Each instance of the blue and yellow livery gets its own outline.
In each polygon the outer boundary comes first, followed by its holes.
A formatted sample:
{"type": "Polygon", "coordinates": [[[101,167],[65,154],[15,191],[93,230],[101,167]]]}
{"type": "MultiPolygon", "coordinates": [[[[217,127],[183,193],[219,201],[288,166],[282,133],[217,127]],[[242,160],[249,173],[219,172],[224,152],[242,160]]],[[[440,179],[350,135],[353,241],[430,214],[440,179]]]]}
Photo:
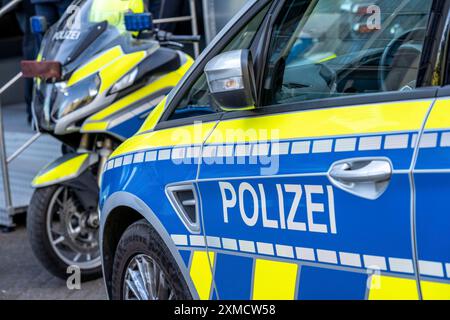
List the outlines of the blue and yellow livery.
{"type": "MultiPolygon", "coordinates": [[[[163,112],[150,116],[140,131],[117,148],[106,163],[100,195],[102,258],[106,285],[111,299],[216,299],[385,300],[450,299],[450,217],[447,206],[448,174],[450,166],[450,102],[446,79],[440,76],[446,63],[425,48],[439,46],[436,42],[440,37],[427,38],[429,16],[435,13],[431,2],[413,1],[403,6],[386,1],[377,1],[383,13],[380,25],[370,25],[363,36],[350,26],[348,35],[332,31],[353,20],[347,18],[354,10],[335,10],[331,20],[329,10],[335,2],[330,0],[308,1],[287,0],[283,1],[250,1],[219,35],[166,100],[163,112]],[[304,34],[315,38],[309,46],[298,49],[304,34]],[[317,62],[315,57],[334,51],[333,58],[317,62]],[[392,32],[392,25],[402,26],[398,33],[392,32]],[[242,108],[255,105],[253,111],[242,108]],[[161,290],[151,290],[156,284],[161,290]]],[[[379,21],[368,14],[358,16],[361,22],[379,21]]],[[[440,17],[447,17],[449,12],[439,12],[440,17]]],[[[448,32],[441,25],[439,34],[448,32]]]]}

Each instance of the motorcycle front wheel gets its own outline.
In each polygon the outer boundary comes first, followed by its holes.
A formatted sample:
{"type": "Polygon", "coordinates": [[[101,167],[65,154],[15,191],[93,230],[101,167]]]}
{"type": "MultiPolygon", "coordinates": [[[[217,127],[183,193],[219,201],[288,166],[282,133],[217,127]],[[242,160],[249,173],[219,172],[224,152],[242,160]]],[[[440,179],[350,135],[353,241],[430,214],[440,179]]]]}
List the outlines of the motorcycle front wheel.
{"type": "Polygon", "coordinates": [[[37,189],[32,198],[27,215],[27,232],[33,252],[44,267],[52,274],[62,279],[67,279],[77,268],[81,273],[81,281],[88,281],[101,277],[101,260],[99,242],[98,214],[95,210],[83,208],[82,203],[75,192],[71,187],[63,185],[56,185],[48,187],[37,189]]]}

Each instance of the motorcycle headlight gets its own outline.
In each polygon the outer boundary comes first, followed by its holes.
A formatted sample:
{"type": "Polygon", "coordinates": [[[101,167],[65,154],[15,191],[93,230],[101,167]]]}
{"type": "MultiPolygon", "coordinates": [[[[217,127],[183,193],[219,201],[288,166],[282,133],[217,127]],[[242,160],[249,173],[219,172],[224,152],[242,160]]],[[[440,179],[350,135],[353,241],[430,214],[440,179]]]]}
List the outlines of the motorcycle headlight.
{"type": "Polygon", "coordinates": [[[101,81],[98,75],[93,75],[69,87],[67,87],[65,83],[59,83],[55,84],[57,91],[57,97],[54,105],[56,109],[55,114],[58,119],[62,118],[84,106],[88,104],[93,101],[98,94],[101,83],[101,81]]]}
{"type": "Polygon", "coordinates": [[[134,82],[138,74],[138,69],[136,68],[134,69],[124,76],[113,86],[110,93],[112,94],[120,91],[132,85],[134,82]]]}

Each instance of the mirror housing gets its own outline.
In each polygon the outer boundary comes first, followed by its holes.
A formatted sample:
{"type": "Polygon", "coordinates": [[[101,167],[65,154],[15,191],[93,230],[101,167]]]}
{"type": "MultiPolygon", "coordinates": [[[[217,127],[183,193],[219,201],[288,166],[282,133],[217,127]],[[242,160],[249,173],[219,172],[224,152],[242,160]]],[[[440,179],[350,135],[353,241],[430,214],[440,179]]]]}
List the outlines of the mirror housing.
{"type": "Polygon", "coordinates": [[[153,29],[153,21],[152,14],[148,12],[144,12],[146,13],[127,13],[124,15],[124,19],[126,30],[131,32],[152,31],[153,29]]]}
{"type": "Polygon", "coordinates": [[[256,90],[252,56],[250,50],[235,50],[218,55],[208,62],[204,70],[207,80],[210,92],[213,98],[220,108],[225,111],[229,111],[248,110],[255,109],[256,101],[256,90]]]}
{"type": "Polygon", "coordinates": [[[47,31],[48,27],[48,23],[46,18],[43,16],[32,16],[30,19],[30,24],[31,32],[34,34],[43,34],[47,31]]]}

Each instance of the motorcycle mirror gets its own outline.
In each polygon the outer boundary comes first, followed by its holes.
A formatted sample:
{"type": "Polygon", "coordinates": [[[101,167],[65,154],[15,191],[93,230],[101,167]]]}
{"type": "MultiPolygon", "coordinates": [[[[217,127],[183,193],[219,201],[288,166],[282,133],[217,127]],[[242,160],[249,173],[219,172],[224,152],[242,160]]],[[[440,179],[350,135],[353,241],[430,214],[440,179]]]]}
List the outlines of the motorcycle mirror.
{"type": "Polygon", "coordinates": [[[60,62],[56,61],[25,61],[27,60],[21,62],[21,66],[22,74],[24,78],[41,78],[47,80],[49,79],[60,80],[62,75],[62,67],[60,62]]]}
{"type": "Polygon", "coordinates": [[[126,29],[128,31],[134,32],[147,31],[152,31],[153,29],[153,21],[152,14],[147,12],[148,13],[126,13],[124,17],[126,29]]]}
{"type": "Polygon", "coordinates": [[[46,18],[43,16],[34,16],[30,18],[30,22],[31,32],[34,34],[43,34],[47,31],[48,27],[48,24],[46,18]]]}

